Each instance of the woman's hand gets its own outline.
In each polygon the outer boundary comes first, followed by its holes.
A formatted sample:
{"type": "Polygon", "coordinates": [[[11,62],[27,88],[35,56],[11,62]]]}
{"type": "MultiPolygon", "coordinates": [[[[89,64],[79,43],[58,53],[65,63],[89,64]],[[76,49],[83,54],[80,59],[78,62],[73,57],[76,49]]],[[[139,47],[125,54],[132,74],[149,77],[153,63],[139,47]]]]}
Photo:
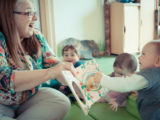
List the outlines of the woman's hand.
{"type": "Polygon", "coordinates": [[[41,83],[45,82],[50,79],[56,79],[63,84],[66,85],[66,83],[62,74],[62,71],[66,70],[71,71],[72,74],[75,75],[74,68],[72,63],[65,62],[65,63],[63,62],[61,63],[60,63],[53,67],[47,69],[33,70],[28,70],[22,71],[14,70],[15,77],[14,84],[15,90],[16,92],[21,91],[28,90],[33,88],[38,85],[43,84],[41,83]]]}
{"type": "Polygon", "coordinates": [[[62,74],[62,71],[68,70],[69,71],[74,75],[72,76],[75,76],[75,72],[73,64],[69,62],[61,62],[55,66],[48,69],[48,74],[50,79],[55,79],[62,83],[62,84],[66,85],[66,83],[62,74]]]}

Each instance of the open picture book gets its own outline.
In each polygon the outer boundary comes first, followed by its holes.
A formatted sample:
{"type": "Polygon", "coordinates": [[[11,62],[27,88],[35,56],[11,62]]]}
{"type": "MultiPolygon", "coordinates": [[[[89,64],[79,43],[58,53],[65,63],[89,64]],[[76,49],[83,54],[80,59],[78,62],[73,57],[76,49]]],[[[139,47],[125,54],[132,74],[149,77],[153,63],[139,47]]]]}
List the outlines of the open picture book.
{"type": "Polygon", "coordinates": [[[88,115],[88,113],[92,105],[97,101],[104,95],[108,92],[108,89],[104,88],[101,86],[100,86],[90,89],[87,86],[87,80],[92,79],[94,79],[95,76],[94,75],[98,72],[102,72],[99,67],[95,60],[91,60],[86,62],[83,64],[75,69],[76,74],[74,77],[70,71],[63,71],[62,73],[69,87],[76,99],[79,105],[83,111],[85,115],[88,115]]]}

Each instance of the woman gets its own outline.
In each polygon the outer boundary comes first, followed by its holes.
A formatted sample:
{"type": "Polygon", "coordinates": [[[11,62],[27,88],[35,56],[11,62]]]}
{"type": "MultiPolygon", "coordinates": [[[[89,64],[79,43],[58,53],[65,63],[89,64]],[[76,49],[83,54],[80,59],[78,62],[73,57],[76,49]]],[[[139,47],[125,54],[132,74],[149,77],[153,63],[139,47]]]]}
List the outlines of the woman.
{"type": "Polygon", "coordinates": [[[56,57],[51,51],[44,37],[38,32],[34,29],[34,25],[37,18],[33,5],[30,0],[0,0],[0,104],[0,119],[9,118],[7,119],[30,120],[61,120],[65,115],[68,111],[70,107],[70,103],[67,97],[61,93],[53,89],[49,88],[37,88],[40,84],[50,79],[57,79],[60,83],[64,80],[62,76],[61,71],[65,70],[69,70],[73,73],[72,67],[73,65],[69,63],[59,63],[56,57]],[[10,110],[9,115],[5,110],[9,110],[10,110]]]}

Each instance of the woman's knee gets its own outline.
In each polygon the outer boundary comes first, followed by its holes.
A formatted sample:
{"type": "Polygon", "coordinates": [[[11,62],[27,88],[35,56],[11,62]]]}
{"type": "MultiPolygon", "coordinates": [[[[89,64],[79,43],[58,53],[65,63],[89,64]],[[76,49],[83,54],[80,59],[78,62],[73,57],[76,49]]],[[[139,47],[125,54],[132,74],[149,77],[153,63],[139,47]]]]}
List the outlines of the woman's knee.
{"type": "Polygon", "coordinates": [[[53,117],[54,116],[55,119],[62,119],[70,109],[71,104],[69,99],[65,95],[60,92],[56,90],[51,88],[48,88],[43,91],[46,92],[47,95],[48,93],[48,97],[46,97],[46,100],[42,103],[48,103],[48,105],[47,109],[51,109],[49,110],[54,111],[54,115],[52,113],[53,116],[52,115],[52,119],[53,117]]]}
{"type": "MultiPolygon", "coordinates": [[[[60,108],[65,112],[69,111],[71,105],[70,101],[67,96],[66,96],[62,93],[56,90],[51,88],[47,88],[46,91],[48,91],[48,93],[50,97],[48,97],[48,101],[46,98],[47,102],[51,101],[49,102],[55,103],[55,101],[58,107],[59,105],[59,109],[60,108]]],[[[54,103],[53,107],[55,105],[54,103]]]]}
{"type": "Polygon", "coordinates": [[[70,102],[68,98],[65,95],[58,91],[51,88],[43,88],[45,89],[40,89],[38,93],[34,96],[27,102],[23,105],[21,107],[17,112],[19,111],[18,119],[20,120],[24,118],[26,118],[28,120],[33,120],[31,119],[36,118],[40,120],[44,119],[47,120],[54,119],[59,120],[63,119],[63,118],[69,110],[70,108],[70,102]],[[37,111],[37,113],[35,117],[34,111],[37,111]],[[21,114],[22,113],[24,114],[21,114]]]}
{"type": "Polygon", "coordinates": [[[71,105],[70,101],[67,96],[66,96],[62,93],[59,91],[52,88],[41,88],[39,91],[38,95],[34,97],[38,97],[42,98],[41,101],[41,102],[43,101],[45,103],[49,103],[53,105],[53,109],[55,109],[55,106],[59,106],[59,108],[63,108],[62,109],[67,111],[69,110],[71,105]]]}

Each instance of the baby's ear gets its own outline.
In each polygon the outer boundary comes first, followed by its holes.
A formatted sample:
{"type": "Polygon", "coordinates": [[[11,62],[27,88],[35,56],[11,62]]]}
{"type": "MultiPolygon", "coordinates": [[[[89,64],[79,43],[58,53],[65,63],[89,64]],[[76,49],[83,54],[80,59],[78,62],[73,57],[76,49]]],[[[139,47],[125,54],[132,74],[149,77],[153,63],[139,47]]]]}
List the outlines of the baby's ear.
{"type": "Polygon", "coordinates": [[[155,63],[155,67],[160,67],[160,56],[158,56],[155,63]]]}

